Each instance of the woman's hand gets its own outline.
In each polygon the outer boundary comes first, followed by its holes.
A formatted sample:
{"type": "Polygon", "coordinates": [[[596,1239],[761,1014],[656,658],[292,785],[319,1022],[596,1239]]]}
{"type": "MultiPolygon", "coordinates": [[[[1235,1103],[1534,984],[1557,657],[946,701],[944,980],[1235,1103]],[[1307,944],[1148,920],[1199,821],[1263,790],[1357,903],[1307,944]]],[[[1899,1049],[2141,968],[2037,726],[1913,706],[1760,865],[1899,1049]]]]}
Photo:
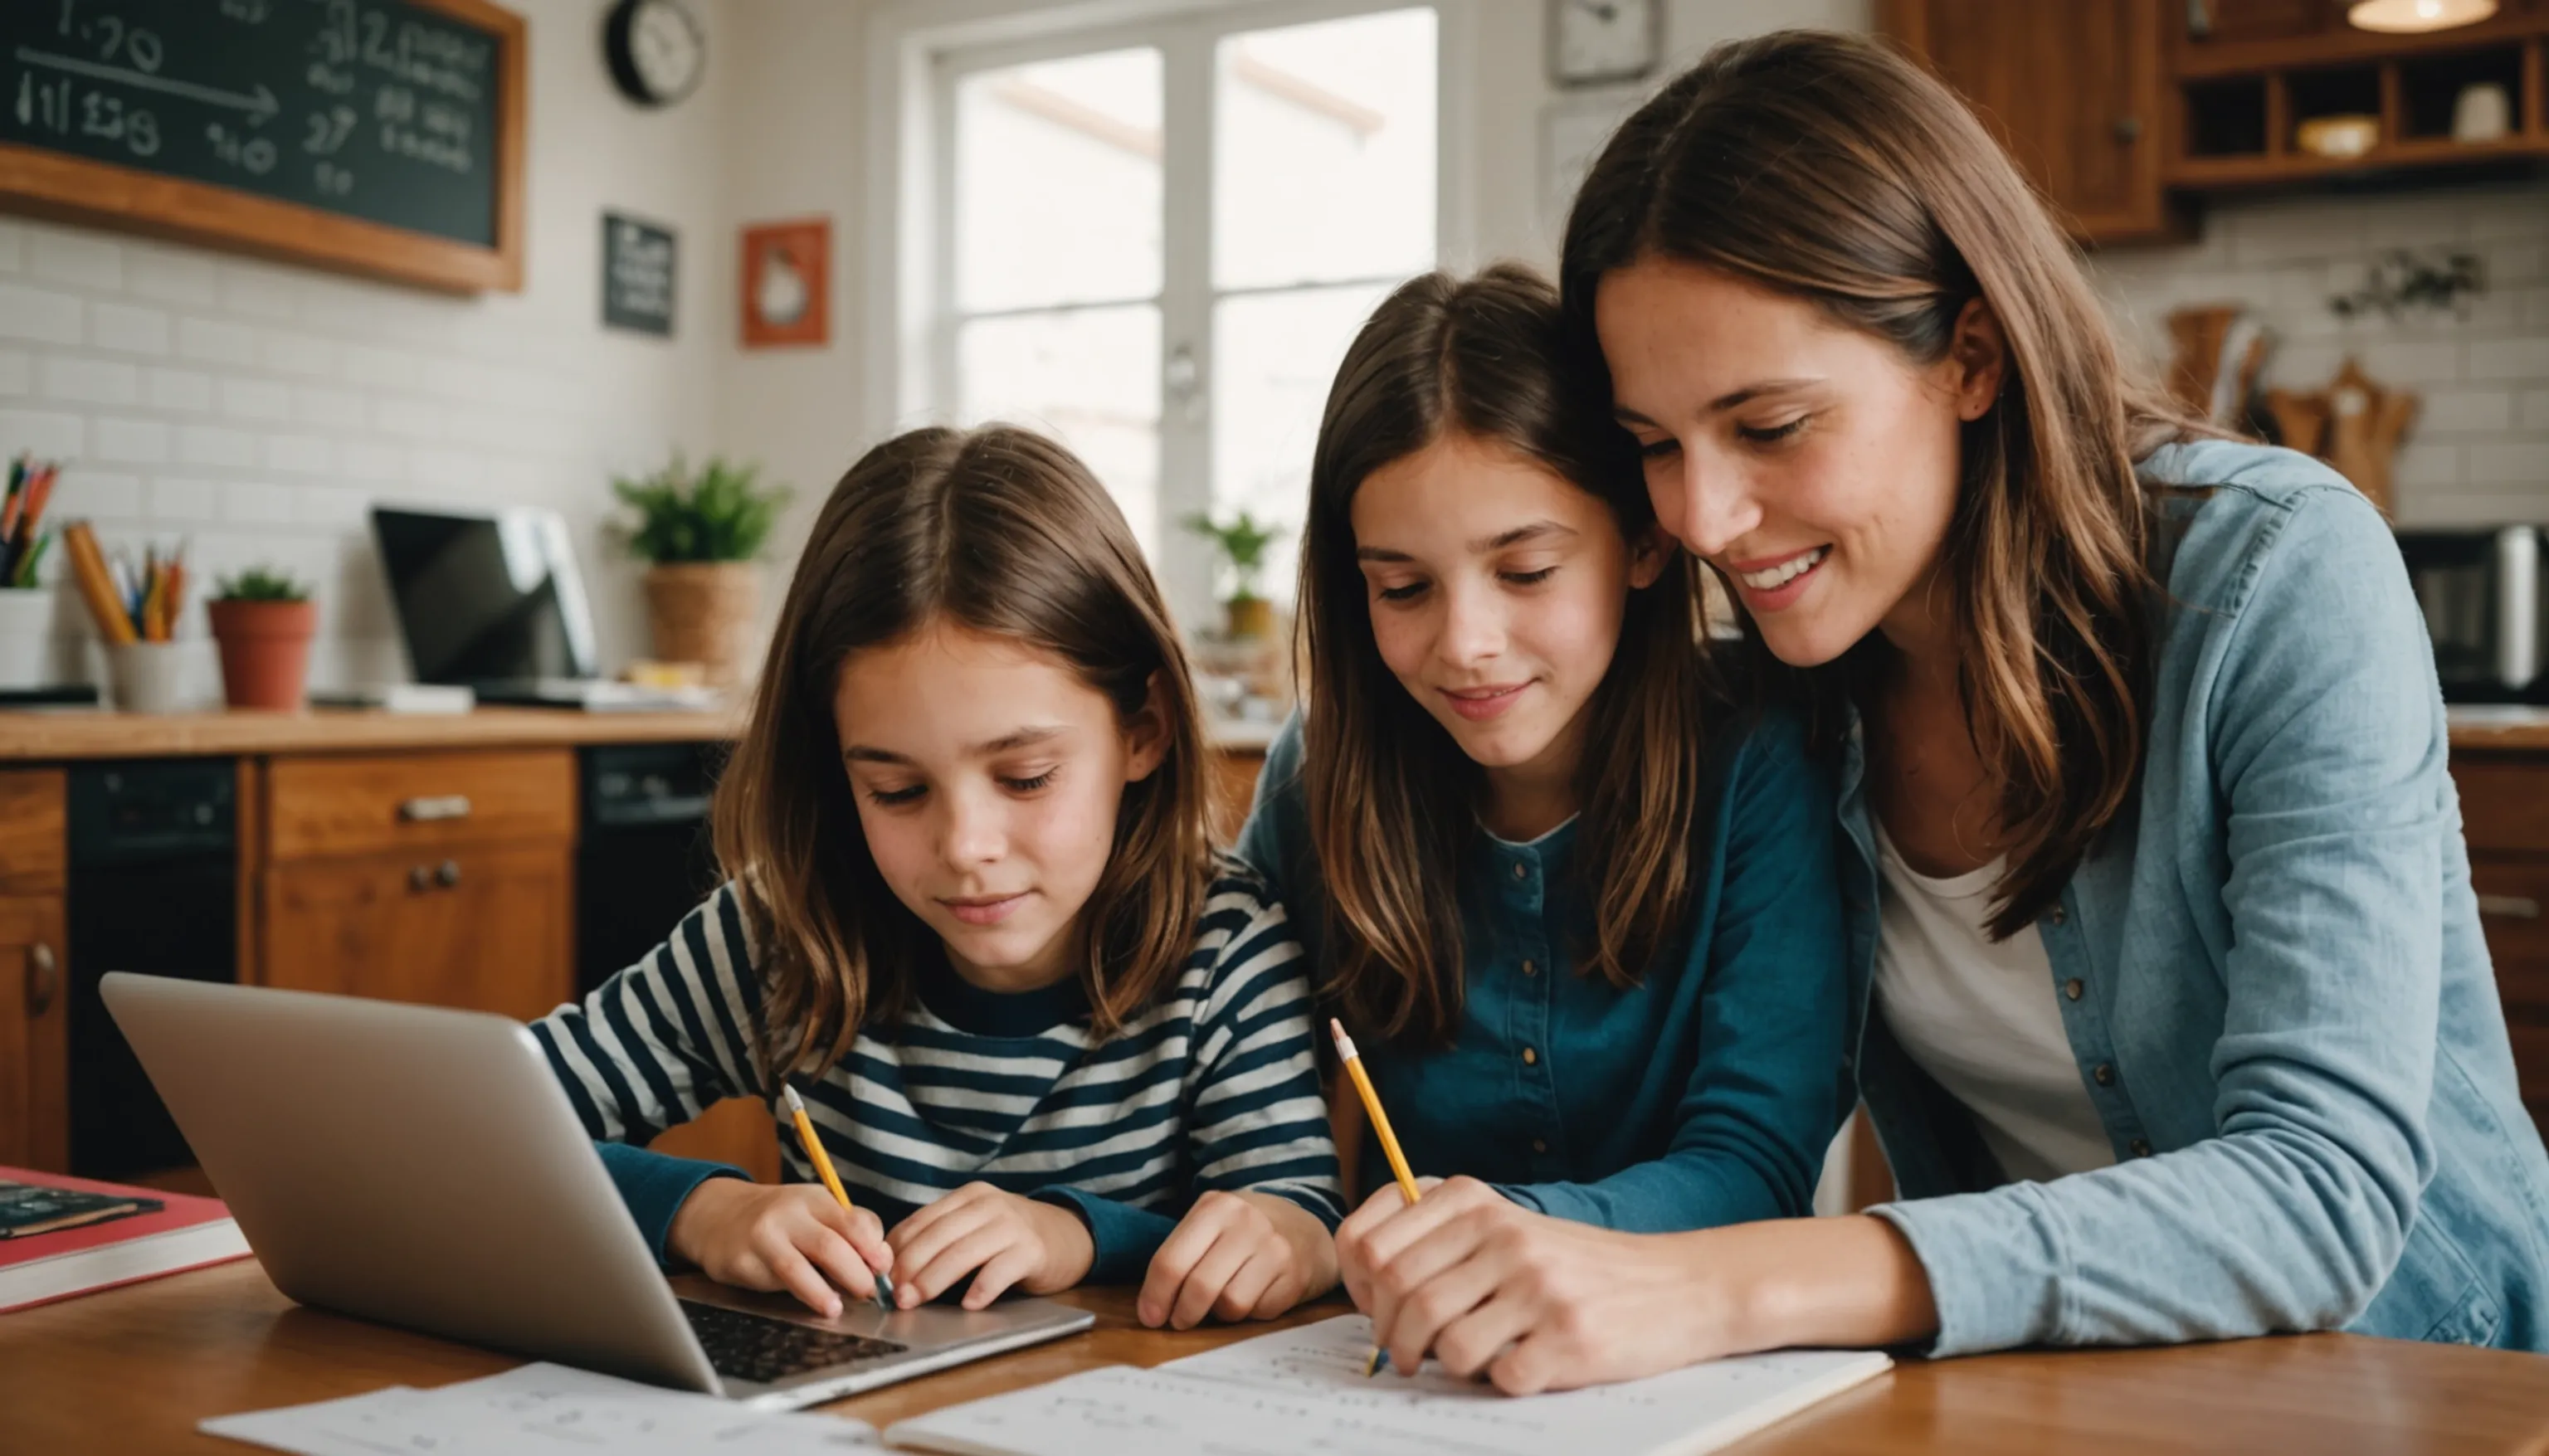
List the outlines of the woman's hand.
{"type": "Polygon", "coordinates": [[[1071,1210],[1010,1194],[984,1182],[966,1184],[903,1220],[888,1236],[896,1254],[896,1299],[906,1310],[932,1300],[971,1273],[974,1279],[961,1303],[967,1310],[981,1310],[1013,1287],[1038,1296],[1068,1289],[1085,1277],[1094,1258],[1093,1240],[1085,1223],[1071,1210]]]}
{"type": "Polygon", "coordinates": [[[865,1210],[846,1211],[818,1184],[768,1186],[720,1176],[699,1183],[677,1211],[666,1237],[673,1253],[721,1283],[764,1292],[785,1289],[826,1319],[841,1313],[840,1290],[864,1300],[875,1297],[875,1273],[892,1271],[895,1257],[877,1216],[865,1210]]]}
{"type": "Polygon", "coordinates": [[[1320,1220],[1290,1200],[1266,1193],[1212,1191],[1204,1192],[1154,1256],[1136,1304],[1143,1324],[1188,1329],[1210,1317],[1224,1320],[1272,1319],[1336,1283],[1336,1249],[1320,1220]]]}
{"type": "Polygon", "coordinates": [[[1454,1375],[1486,1378],[1507,1394],[1527,1394],[1638,1378],[1720,1356],[1790,1345],[1857,1347],[1897,1343],[1935,1331],[1936,1319],[1926,1275],[1909,1245],[1891,1226],[1872,1218],[1795,1219],[1671,1234],[1625,1234],[1528,1212],[1475,1180],[1455,1177],[1408,1207],[1393,1188],[1380,1191],[1339,1228],[1338,1245],[1349,1283],[1397,1371],[1413,1372],[1429,1353],[1454,1375]]]}

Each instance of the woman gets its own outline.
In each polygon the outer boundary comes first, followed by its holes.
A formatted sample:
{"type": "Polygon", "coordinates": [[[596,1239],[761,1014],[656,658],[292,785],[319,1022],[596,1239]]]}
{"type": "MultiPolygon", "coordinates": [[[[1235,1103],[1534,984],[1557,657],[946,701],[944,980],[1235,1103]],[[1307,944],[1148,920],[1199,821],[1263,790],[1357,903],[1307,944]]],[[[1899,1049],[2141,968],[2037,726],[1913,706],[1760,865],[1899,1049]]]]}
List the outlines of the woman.
{"type": "Polygon", "coordinates": [[[1369,1202],[1340,1229],[1341,1266],[1399,1362],[1427,1350],[1515,1392],[1608,1380],[1749,1348],[1912,1343],[1939,1355],[2019,1345],[2164,1342],[2316,1328],[2549,1349],[2549,1162],[2521,1107],[2469,876],[2428,642],[2383,519],[2339,478],[2304,456],[2198,435],[2128,381],[2075,256],[1987,133],[1941,84],[1869,41],[1794,32],[1720,47],[1627,122],[1589,174],[1568,227],[1561,284],[1572,328],[1641,448],[1659,521],[1734,589],[1761,680],[1793,687],[1839,760],[1852,942],[1852,1063],[1905,1200],[1855,1216],[1637,1238],[1589,1230],[1516,1254],[1415,1210],[1369,1202]]]}

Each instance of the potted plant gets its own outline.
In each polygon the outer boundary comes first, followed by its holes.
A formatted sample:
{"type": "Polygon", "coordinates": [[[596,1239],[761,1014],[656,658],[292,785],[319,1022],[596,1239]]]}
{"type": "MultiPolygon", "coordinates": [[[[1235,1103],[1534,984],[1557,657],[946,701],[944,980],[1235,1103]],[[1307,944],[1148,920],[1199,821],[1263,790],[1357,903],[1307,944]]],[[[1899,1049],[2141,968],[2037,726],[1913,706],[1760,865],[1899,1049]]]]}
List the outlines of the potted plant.
{"type": "Polygon", "coordinates": [[[1258,522],[1244,509],[1227,521],[1218,521],[1203,512],[1189,513],[1181,522],[1190,531],[1213,542],[1226,565],[1230,591],[1223,599],[1228,637],[1238,641],[1255,641],[1271,634],[1273,627],[1273,605],[1257,591],[1267,549],[1285,533],[1281,526],[1258,522]]]}
{"type": "Polygon", "coordinates": [[[292,711],[304,706],[309,649],[318,621],[308,589],[285,572],[256,566],[217,581],[215,593],[206,609],[219,649],[226,698],[231,707],[292,711]]]}
{"type": "Polygon", "coordinates": [[[711,458],[693,476],[678,455],[667,469],[639,479],[614,479],[614,491],[636,515],[630,534],[631,553],[650,564],[644,579],[654,655],[663,661],[701,664],[708,683],[727,686],[741,678],[758,609],[758,577],[754,563],[791,492],[785,486],[761,486],[758,467],[711,458]]]}

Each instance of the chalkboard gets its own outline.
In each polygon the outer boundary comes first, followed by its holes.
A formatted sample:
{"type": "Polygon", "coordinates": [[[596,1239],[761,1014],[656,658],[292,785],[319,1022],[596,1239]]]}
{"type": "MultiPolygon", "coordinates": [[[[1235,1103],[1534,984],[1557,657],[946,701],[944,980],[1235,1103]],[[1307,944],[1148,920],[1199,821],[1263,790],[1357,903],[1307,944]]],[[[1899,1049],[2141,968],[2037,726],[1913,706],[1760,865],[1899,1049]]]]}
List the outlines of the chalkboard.
{"type": "MultiPolygon", "coordinates": [[[[361,230],[330,232],[321,258],[397,274],[402,260],[433,254],[395,246],[401,235],[493,256],[518,247],[518,206],[522,30],[519,18],[482,0],[7,0],[0,4],[0,151],[145,174],[180,185],[158,191],[95,171],[64,197],[59,168],[23,168],[56,184],[27,188],[0,174],[0,188],[85,210],[107,210],[181,231],[221,231],[269,250],[298,251],[293,214],[368,226],[385,233],[367,253],[361,230]],[[282,206],[257,226],[204,228],[206,219],[257,220],[258,209],[225,207],[202,190],[282,206]]],[[[474,279],[426,277],[422,281],[485,285],[485,269],[474,279]]]]}
{"type": "Polygon", "coordinates": [[[677,274],[677,239],[672,229],[607,211],[603,216],[603,321],[610,326],[668,337],[673,333],[675,289],[677,274]]]}

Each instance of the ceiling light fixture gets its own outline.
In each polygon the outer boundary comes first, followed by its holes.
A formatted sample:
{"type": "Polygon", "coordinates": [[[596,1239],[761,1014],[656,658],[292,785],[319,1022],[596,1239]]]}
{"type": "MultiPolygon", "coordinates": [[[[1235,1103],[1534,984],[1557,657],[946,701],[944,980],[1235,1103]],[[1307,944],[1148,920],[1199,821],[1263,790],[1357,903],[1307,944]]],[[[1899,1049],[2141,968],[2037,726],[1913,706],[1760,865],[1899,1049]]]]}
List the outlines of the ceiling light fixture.
{"type": "Polygon", "coordinates": [[[2394,34],[2412,34],[2439,31],[2478,23],[2493,17],[2499,10],[2498,0],[2354,0],[2346,15],[2351,25],[2362,30],[2394,34]]]}

